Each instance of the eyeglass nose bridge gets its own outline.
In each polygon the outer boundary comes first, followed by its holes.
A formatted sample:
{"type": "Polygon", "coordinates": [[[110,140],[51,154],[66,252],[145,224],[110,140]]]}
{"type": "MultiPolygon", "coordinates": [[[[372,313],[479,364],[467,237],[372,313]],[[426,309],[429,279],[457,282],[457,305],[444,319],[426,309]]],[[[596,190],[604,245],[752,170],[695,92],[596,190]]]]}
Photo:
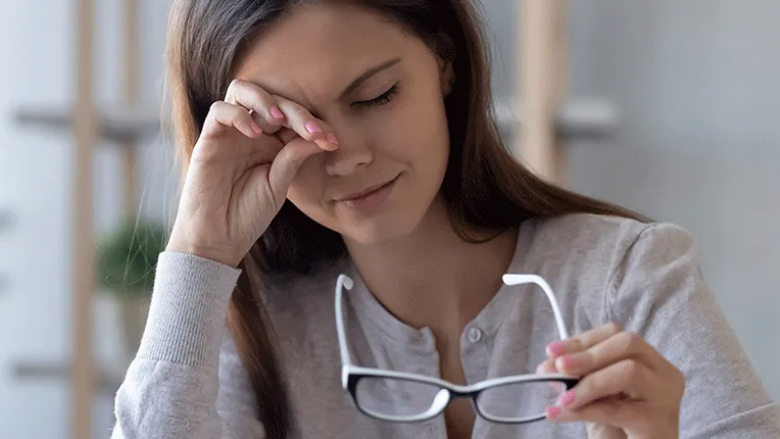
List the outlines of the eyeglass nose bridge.
{"type": "Polygon", "coordinates": [[[477,398],[481,390],[464,391],[444,386],[442,386],[432,402],[430,410],[431,412],[440,413],[446,409],[453,400],[458,399],[469,399],[475,412],[479,412],[477,405],[477,398]]]}
{"type": "MultiPolygon", "coordinates": [[[[439,392],[445,392],[448,396],[446,403],[442,405],[435,402],[431,405],[434,406],[440,405],[440,411],[443,411],[449,404],[451,402],[456,399],[466,399],[470,400],[473,410],[477,413],[481,413],[477,405],[477,400],[483,389],[479,389],[466,391],[442,386],[439,392]]],[[[440,397],[437,394],[437,399],[440,397]]]]}
{"type": "Polygon", "coordinates": [[[456,399],[467,399],[471,402],[472,409],[476,415],[492,422],[503,423],[523,423],[536,420],[543,418],[543,416],[529,417],[521,421],[504,421],[489,415],[480,409],[478,402],[479,395],[486,389],[478,389],[467,391],[460,390],[442,386],[439,392],[432,403],[428,415],[433,416],[441,414],[452,401],[456,399]],[[442,393],[448,397],[446,399],[442,397],[442,393]]]}
{"type": "Polygon", "coordinates": [[[461,391],[454,389],[445,388],[449,393],[451,399],[470,399],[476,402],[476,399],[481,391],[482,390],[461,391]]]}
{"type": "Polygon", "coordinates": [[[445,392],[448,396],[446,403],[441,404],[444,401],[438,401],[439,395],[436,398],[431,407],[431,411],[437,415],[443,412],[452,400],[457,399],[469,399],[473,410],[476,415],[485,419],[491,422],[507,424],[520,424],[539,420],[544,418],[544,415],[534,416],[528,416],[521,420],[513,420],[509,421],[500,419],[489,415],[479,408],[478,398],[485,389],[478,389],[467,391],[459,390],[442,386],[440,392],[445,392]]]}

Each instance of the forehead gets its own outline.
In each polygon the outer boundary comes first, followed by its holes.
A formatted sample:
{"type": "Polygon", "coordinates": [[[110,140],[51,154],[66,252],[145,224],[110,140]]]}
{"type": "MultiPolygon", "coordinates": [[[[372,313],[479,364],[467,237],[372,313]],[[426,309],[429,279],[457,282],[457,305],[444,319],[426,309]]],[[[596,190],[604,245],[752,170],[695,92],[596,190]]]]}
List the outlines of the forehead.
{"type": "Polygon", "coordinates": [[[268,91],[295,100],[334,99],[353,80],[369,69],[390,59],[400,57],[404,65],[424,55],[427,48],[424,43],[390,18],[353,5],[321,2],[293,7],[288,15],[264,30],[252,43],[237,64],[236,77],[257,83],[268,91]]]}

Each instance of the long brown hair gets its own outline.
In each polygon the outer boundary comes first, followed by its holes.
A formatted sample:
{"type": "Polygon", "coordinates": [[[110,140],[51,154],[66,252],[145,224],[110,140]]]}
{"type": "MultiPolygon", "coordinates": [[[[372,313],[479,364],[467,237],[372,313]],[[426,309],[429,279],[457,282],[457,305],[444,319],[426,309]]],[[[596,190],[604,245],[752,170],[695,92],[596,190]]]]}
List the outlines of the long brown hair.
{"type": "MultiPolygon", "coordinates": [[[[551,217],[574,213],[592,213],[644,219],[631,211],[568,191],[545,182],[520,165],[507,151],[500,137],[492,111],[488,52],[477,12],[470,0],[364,0],[355,3],[390,17],[416,34],[441,56],[453,62],[455,81],[451,92],[445,99],[451,143],[451,152],[441,191],[453,223],[459,235],[466,240],[482,239],[484,232],[501,232],[528,219],[551,217]]],[[[346,256],[346,248],[340,235],[314,222],[288,201],[240,265],[243,271],[230,302],[228,324],[238,352],[251,380],[259,408],[258,417],[264,423],[268,439],[286,438],[290,427],[290,407],[279,361],[275,353],[273,333],[258,296],[262,280],[283,274],[304,276],[314,272],[319,264],[346,256]]],[[[173,119],[179,152],[184,159],[184,172],[211,104],[224,98],[238,56],[265,26],[279,19],[291,6],[316,0],[176,0],[171,15],[167,55],[170,88],[173,106],[173,119]]]]}

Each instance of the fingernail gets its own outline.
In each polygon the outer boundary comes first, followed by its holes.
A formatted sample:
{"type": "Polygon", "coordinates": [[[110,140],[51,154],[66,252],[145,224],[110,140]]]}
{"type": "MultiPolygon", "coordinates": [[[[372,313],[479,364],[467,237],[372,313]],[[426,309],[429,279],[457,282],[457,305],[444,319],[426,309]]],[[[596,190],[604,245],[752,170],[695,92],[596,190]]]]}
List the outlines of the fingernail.
{"type": "Polygon", "coordinates": [[[256,134],[261,134],[262,132],[262,131],[261,127],[254,122],[253,121],[251,126],[253,130],[256,134]]]}
{"type": "Polygon", "coordinates": [[[280,119],[278,120],[284,119],[284,115],[278,107],[274,106],[273,105],[270,109],[270,114],[276,119],[280,119]]]}
{"type": "Polygon", "coordinates": [[[561,412],[562,409],[560,407],[552,406],[546,408],[548,418],[552,418],[557,417],[561,412]]]}
{"type": "Polygon", "coordinates": [[[559,369],[566,369],[574,367],[576,364],[576,358],[572,355],[562,355],[556,359],[556,367],[559,369]]]}
{"type": "Polygon", "coordinates": [[[563,343],[559,341],[551,343],[547,346],[547,352],[548,356],[550,356],[554,358],[564,354],[565,352],[565,348],[563,343]]]}
{"type": "Polygon", "coordinates": [[[326,136],[326,137],[328,141],[337,145],[341,145],[340,144],[338,140],[335,135],[336,134],[330,133],[329,132],[326,136]]]}
{"type": "Polygon", "coordinates": [[[309,133],[318,133],[322,132],[322,131],[319,126],[318,126],[312,122],[306,122],[305,127],[309,133]]]}
{"type": "Polygon", "coordinates": [[[568,390],[570,391],[565,392],[561,395],[559,399],[562,406],[566,407],[573,403],[575,398],[574,391],[572,390],[568,390]]]}

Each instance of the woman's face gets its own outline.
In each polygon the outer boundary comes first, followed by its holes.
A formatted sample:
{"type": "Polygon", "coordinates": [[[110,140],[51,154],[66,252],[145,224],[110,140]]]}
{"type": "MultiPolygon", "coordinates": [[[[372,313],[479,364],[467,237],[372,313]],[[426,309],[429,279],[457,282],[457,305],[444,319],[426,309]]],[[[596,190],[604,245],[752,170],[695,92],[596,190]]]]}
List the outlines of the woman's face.
{"type": "Polygon", "coordinates": [[[334,129],[341,146],[336,151],[317,154],[304,163],[288,194],[288,199],[313,220],[341,234],[347,239],[363,244],[380,244],[408,234],[414,230],[429,210],[440,189],[449,155],[449,138],[443,99],[450,82],[445,63],[420,39],[386,18],[356,7],[323,3],[295,7],[291,14],[263,32],[241,61],[236,76],[259,85],[267,91],[297,102],[334,129]]]}

